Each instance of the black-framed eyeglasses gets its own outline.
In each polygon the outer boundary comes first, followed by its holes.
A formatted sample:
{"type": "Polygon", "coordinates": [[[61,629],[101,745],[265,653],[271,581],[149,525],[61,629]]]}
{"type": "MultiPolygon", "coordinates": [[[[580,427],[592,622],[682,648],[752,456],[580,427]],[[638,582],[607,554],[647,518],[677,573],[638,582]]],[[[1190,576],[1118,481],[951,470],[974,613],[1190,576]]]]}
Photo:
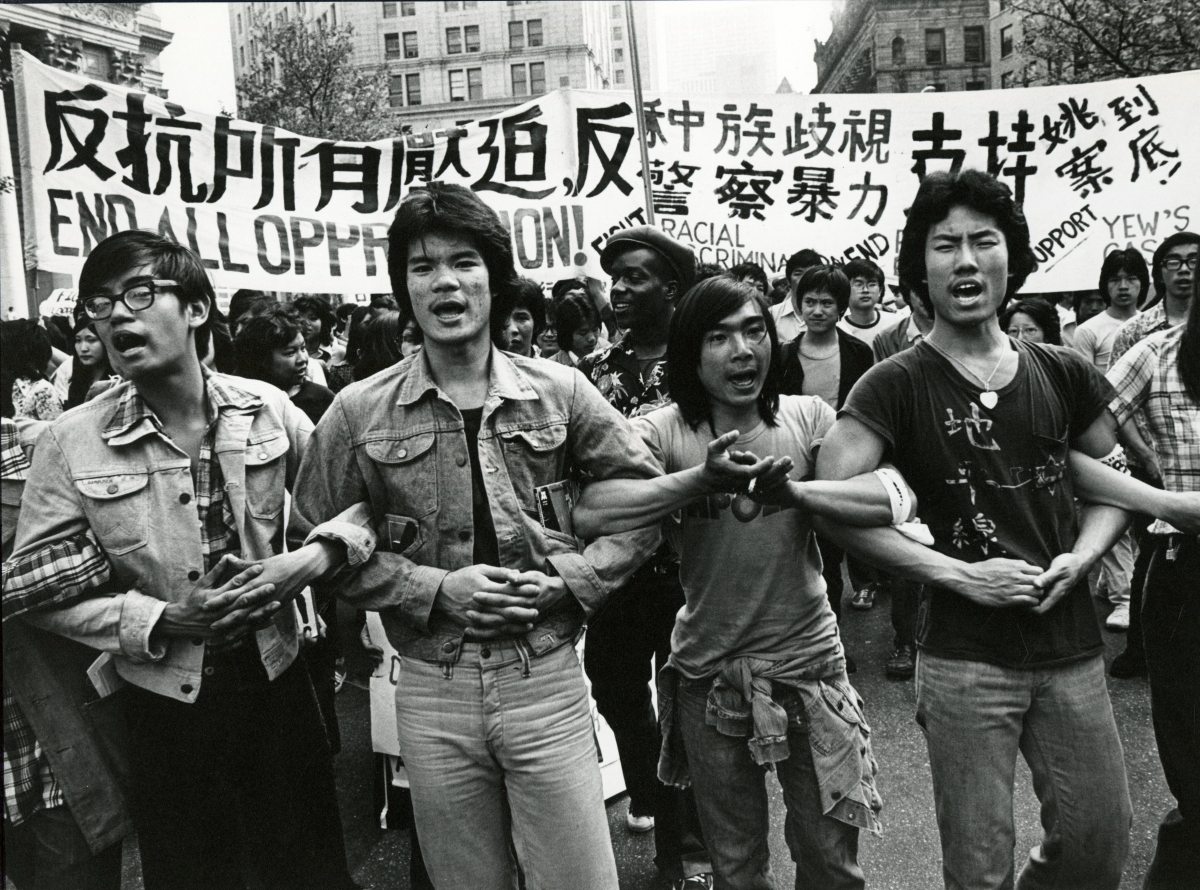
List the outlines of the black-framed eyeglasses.
{"type": "Polygon", "coordinates": [[[84,298],[82,304],[86,315],[93,320],[103,320],[110,317],[117,302],[123,302],[130,311],[137,312],[149,308],[153,303],[158,290],[168,288],[179,287],[175,280],[155,279],[129,287],[119,295],[98,294],[84,298]]]}
{"type": "Polygon", "coordinates": [[[1185,266],[1189,269],[1196,270],[1198,257],[1192,256],[1187,258],[1170,257],[1162,261],[1163,268],[1174,272],[1185,266]]]}

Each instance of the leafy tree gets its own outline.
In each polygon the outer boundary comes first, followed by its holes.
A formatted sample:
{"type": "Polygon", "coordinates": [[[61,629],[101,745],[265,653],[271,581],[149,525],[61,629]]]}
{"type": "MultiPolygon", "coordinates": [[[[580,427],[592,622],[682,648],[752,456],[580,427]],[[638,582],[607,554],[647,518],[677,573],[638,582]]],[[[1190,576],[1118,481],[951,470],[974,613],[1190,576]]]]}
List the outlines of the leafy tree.
{"type": "Polygon", "coordinates": [[[1023,51],[1028,57],[1045,61],[1044,81],[1051,84],[1088,82],[1137,77],[1200,68],[1200,13],[1195,2],[1175,0],[1014,0],[1012,7],[1023,19],[1023,51]]]}
{"type": "Polygon", "coordinates": [[[285,129],[300,135],[333,140],[370,141],[395,135],[399,130],[390,113],[386,70],[357,67],[353,62],[353,29],[351,25],[331,27],[315,19],[274,20],[259,14],[250,29],[260,50],[248,73],[236,81],[240,119],[285,129]]]}

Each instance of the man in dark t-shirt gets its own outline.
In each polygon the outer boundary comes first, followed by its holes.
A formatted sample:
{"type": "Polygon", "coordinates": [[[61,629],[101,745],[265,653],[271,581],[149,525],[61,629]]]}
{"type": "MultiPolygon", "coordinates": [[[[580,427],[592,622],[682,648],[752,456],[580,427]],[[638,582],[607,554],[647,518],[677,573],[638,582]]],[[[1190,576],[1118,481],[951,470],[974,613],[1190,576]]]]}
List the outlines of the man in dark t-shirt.
{"type": "Polygon", "coordinates": [[[1112,390],[1090,365],[1066,349],[1013,342],[1002,333],[996,315],[1035,267],[1027,225],[1007,186],[978,171],[932,174],[922,182],[906,223],[899,260],[900,276],[935,317],[925,341],[872,367],[852,391],[819,455],[818,478],[844,479],[892,460],[917,495],[920,519],[930,527],[935,546],[926,549],[888,530],[828,530],[881,567],[927,585],[918,628],[917,719],[927,737],[947,888],[1013,888],[1013,785],[1017,752],[1025,756],[1041,805],[1045,838],[1031,852],[1016,884],[1021,889],[1062,887],[1117,888],[1127,852],[1131,812],[1123,756],[1104,680],[1103,643],[1088,594],[1087,571],[1128,526],[1126,512],[1087,503],[1076,517],[1068,451],[1103,459],[1115,448],[1115,422],[1106,407],[1112,390]]]}

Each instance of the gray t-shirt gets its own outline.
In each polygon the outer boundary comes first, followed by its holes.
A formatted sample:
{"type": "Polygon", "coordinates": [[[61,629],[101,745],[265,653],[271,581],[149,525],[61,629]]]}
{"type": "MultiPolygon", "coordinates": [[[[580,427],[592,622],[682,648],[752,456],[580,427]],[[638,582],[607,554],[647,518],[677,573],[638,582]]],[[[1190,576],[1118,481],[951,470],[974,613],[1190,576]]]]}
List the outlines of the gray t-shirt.
{"type": "MultiPolygon", "coordinates": [[[[761,507],[742,497],[735,506],[727,493],[693,501],[682,510],[678,522],[667,520],[667,532],[681,558],[681,579],[687,601],[676,617],[669,663],[689,679],[713,676],[724,659],[746,655],[805,658],[813,666],[843,656],[837,625],[825,594],[821,560],[808,514],[793,508],[761,507]]],[[[782,395],[775,428],[762,423],[742,435],[735,448],[760,455],[791,456],[795,463],[794,480],[811,475],[817,447],[835,420],[834,411],[817,397],[782,395]]],[[[677,406],[672,404],[630,421],[668,474],[704,463],[707,445],[714,437],[706,423],[694,432],[685,422],[677,406]]]]}
{"type": "Polygon", "coordinates": [[[838,397],[840,386],[840,376],[841,362],[840,349],[834,351],[829,357],[818,359],[810,358],[805,354],[802,340],[798,350],[800,361],[804,376],[802,394],[815,396],[820,398],[833,408],[838,406],[838,397]]]}

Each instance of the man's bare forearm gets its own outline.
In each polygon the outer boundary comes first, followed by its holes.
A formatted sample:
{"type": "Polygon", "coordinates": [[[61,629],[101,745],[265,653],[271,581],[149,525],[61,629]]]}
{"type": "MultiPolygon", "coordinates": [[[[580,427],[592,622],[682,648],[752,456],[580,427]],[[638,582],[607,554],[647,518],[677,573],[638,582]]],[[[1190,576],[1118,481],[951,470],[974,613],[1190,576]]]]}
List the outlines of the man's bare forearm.
{"type": "Polygon", "coordinates": [[[717,490],[705,471],[704,465],[671,474],[647,479],[610,479],[590,483],[584,489],[573,513],[574,528],[585,539],[628,531],[656,523],[696,498],[706,496],[717,490]]]}

